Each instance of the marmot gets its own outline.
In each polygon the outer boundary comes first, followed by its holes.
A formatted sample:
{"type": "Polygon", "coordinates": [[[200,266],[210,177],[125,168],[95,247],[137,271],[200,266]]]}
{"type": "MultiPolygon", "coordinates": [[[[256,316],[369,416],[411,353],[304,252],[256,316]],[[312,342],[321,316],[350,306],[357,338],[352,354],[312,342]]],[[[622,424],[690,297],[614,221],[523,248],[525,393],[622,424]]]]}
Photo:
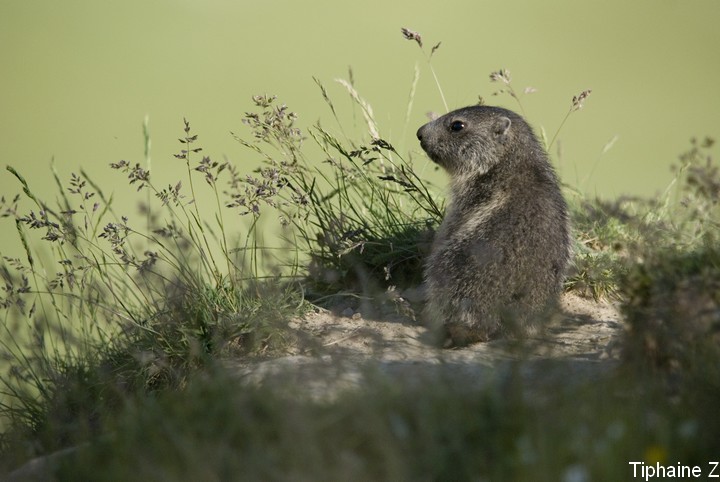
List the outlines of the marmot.
{"type": "Polygon", "coordinates": [[[457,347],[507,334],[522,334],[532,330],[534,321],[554,304],[560,291],[570,253],[570,239],[567,207],[561,192],[558,179],[543,148],[531,128],[521,116],[506,109],[488,106],[472,106],[453,111],[421,127],[416,133],[422,147],[431,159],[447,171],[451,179],[451,198],[444,219],[437,232],[425,268],[427,299],[425,318],[433,327],[445,327],[445,336],[457,347]]]}

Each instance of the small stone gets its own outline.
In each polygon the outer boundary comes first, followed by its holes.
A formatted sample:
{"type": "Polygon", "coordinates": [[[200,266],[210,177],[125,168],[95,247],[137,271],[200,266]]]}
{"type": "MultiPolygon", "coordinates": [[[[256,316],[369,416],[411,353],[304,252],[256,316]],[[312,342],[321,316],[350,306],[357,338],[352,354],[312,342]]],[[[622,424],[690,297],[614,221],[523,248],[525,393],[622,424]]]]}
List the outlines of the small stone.
{"type": "Polygon", "coordinates": [[[355,313],[353,309],[349,307],[348,307],[341,312],[341,315],[345,317],[352,317],[354,314],[355,313]]]}

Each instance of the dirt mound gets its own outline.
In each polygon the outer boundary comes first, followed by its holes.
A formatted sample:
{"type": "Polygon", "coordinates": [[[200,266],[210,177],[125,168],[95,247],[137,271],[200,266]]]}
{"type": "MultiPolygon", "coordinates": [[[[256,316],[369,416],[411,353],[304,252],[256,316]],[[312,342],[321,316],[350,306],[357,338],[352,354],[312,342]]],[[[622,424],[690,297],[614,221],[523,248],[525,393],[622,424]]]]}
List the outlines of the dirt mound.
{"type": "Polygon", "coordinates": [[[603,373],[617,364],[619,353],[619,339],[623,326],[617,307],[607,302],[596,302],[566,293],[561,302],[562,314],[547,325],[540,335],[521,341],[500,340],[477,344],[461,349],[441,349],[430,343],[427,329],[414,321],[412,313],[387,313],[381,316],[376,313],[371,317],[350,307],[330,311],[321,309],[289,324],[295,339],[285,356],[268,359],[226,360],[225,365],[247,383],[270,384],[280,389],[321,398],[331,397],[340,390],[359,386],[369,377],[381,376],[404,383],[421,382],[429,377],[440,377],[470,386],[479,386],[503,376],[520,361],[524,375],[537,384],[547,377],[566,377],[570,380],[580,380],[603,373]]]}

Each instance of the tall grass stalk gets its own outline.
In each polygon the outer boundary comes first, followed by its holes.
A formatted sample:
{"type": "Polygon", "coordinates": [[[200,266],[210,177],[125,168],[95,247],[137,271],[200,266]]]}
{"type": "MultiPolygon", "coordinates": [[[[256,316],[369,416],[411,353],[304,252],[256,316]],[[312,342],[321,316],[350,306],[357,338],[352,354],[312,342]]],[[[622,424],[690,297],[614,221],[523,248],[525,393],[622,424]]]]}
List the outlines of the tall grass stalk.
{"type": "Polygon", "coordinates": [[[302,251],[310,255],[311,278],[322,283],[323,279],[336,288],[343,283],[359,277],[382,286],[400,280],[412,270],[418,274],[421,261],[420,245],[423,232],[438,224],[442,211],[436,201],[437,193],[417,175],[412,166],[387,142],[378,137],[371,109],[351,85],[345,81],[344,86],[365,114],[371,140],[369,144],[348,145],[319,125],[308,127],[307,133],[325,158],[325,166],[307,157],[301,146],[305,138],[294,126],[295,115],[283,105],[277,106],[273,97],[256,96],[255,102],[262,112],[246,114],[246,123],[251,126],[256,142],[249,142],[236,135],[239,141],[254,152],[261,154],[265,162],[253,184],[267,186],[262,197],[256,201],[281,210],[283,222],[293,226],[303,244],[302,251]],[[260,147],[265,143],[281,154],[280,158],[269,155],[260,147]]]}
{"type": "Polygon", "coordinates": [[[401,32],[404,38],[408,40],[415,41],[423,53],[424,56],[431,73],[445,109],[445,112],[449,112],[449,108],[441,85],[432,63],[432,57],[439,48],[442,42],[439,42],[431,48],[429,53],[424,50],[422,38],[419,33],[406,28],[401,28],[401,32]]]}
{"type": "Polygon", "coordinates": [[[197,135],[191,134],[188,120],[184,121],[183,151],[177,156],[185,161],[189,200],[183,195],[182,180],[163,189],[153,183],[150,171],[148,120],[144,121],[145,167],[122,160],[110,166],[126,174],[130,185],[145,193],[144,229],[133,229],[129,217],[116,212],[113,202],[83,170],[65,183],[53,165],[51,170],[58,190],[57,208],[44,200],[15,168],[7,167],[19,184],[32,209],[24,214],[2,201],[6,216],[15,218],[16,231],[25,252],[25,261],[3,257],[0,270],[7,286],[0,299],[4,311],[2,357],[9,362],[0,374],[1,410],[4,423],[38,425],[46,414],[43,409],[61,391],[66,369],[78,369],[98,362],[114,364],[119,373],[130,370],[148,387],[163,383],[179,384],[192,368],[203,364],[211,353],[218,354],[230,343],[244,344],[252,332],[265,333],[258,341],[273,339],[277,314],[268,314],[264,321],[261,313],[296,311],[301,295],[296,286],[275,285],[279,275],[261,277],[259,255],[265,249],[257,242],[257,216],[250,222],[243,249],[231,250],[219,182],[226,180],[228,163],[217,163],[206,156],[195,162],[197,135]],[[215,216],[207,216],[202,210],[193,178],[201,174],[214,193],[215,216]],[[51,257],[37,256],[36,240],[27,238],[26,230],[40,233],[40,243],[50,248],[51,257]],[[116,350],[128,352],[119,361],[111,361],[116,350]],[[220,233],[217,237],[206,219],[213,219],[220,233]],[[246,252],[252,256],[248,267],[241,259],[246,252]],[[225,273],[221,271],[217,256],[224,258],[225,273]]]}

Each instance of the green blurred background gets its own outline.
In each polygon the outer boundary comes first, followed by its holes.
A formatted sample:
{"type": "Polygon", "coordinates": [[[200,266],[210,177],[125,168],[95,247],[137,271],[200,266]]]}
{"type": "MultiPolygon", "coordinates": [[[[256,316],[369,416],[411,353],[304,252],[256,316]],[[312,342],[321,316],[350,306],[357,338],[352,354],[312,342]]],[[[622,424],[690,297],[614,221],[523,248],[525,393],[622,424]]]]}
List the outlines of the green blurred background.
{"type": "MultiPolygon", "coordinates": [[[[584,89],[594,90],[583,110],[572,115],[560,135],[561,155],[552,150],[563,180],[589,194],[613,197],[623,194],[653,195],[663,190],[671,178],[669,167],[688,146],[690,137],[720,137],[720,27],[720,2],[716,0],[648,0],[588,2],[565,0],[527,1],[340,1],[122,0],[0,0],[0,192],[7,197],[21,191],[16,181],[3,167],[10,164],[25,174],[33,190],[55,198],[49,167],[52,157],[63,180],[82,166],[108,191],[126,190],[122,175],[107,168],[111,161],[143,162],[142,120],[149,115],[154,176],[180,177],[183,165],[171,156],[178,151],[183,117],[188,117],[205,153],[220,161],[224,157],[249,171],[257,161],[233,139],[229,132],[247,133],[241,121],[244,112],[252,109],[251,94],[275,93],[298,114],[301,129],[321,119],[324,125],[335,126],[312,76],[322,80],[344,117],[359,116],[344,89],[332,79],[346,77],[351,66],[357,91],[372,104],[383,137],[416,159],[422,159],[414,134],[430,111],[445,111],[422,52],[399,34],[402,26],[421,32],[427,48],[442,41],[432,60],[451,109],[476,102],[479,94],[489,103],[518,108],[512,97],[491,95],[501,87],[488,81],[490,71],[508,69],[518,92],[530,85],[538,91],[522,99],[529,122],[552,135],[569,109],[572,96],[584,89]],[[404,121],[416,63],[421,74],[408,123],[404,121]]],[[[3,226],[0,250],[6,250],[14,227],[10,221],[3,226]]]]}

